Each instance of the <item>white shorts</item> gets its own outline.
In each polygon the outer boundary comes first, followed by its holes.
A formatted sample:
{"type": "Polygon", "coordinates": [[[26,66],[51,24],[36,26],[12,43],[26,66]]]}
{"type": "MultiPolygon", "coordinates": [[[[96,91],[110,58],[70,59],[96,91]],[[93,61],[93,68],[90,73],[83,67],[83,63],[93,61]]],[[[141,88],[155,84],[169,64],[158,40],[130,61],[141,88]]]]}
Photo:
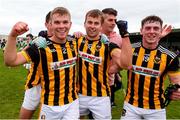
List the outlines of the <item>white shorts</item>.
{"type": "Polygon", "coordinates": [[[42,105],[40,113],[39,119],[44,119],[51,120],[56,119],[54,120],[59,119],[71,120],[75,120],[79,119],[79,100],[77,99],[71,103],[61,106],[51,106],[43,104],[42,105]]]}
{"type": "Polygon", "coordinates": [[[79,95],[79,100],[80,112],[80,116],[88,115],[90,112],[91,110],[93,118],[96,119],[107,119],[107,120],[112,118],[111,116],[111,112],[110,97],[98,97],[88,96],[84,96],[80,94],[79,95]]]}
{"type": "Polygon", "coordinates": [[[145,109],[137,107],[134,106],[126,102],[124,102],[123,112],[122,113],[121,120],[138,120],[144,118],[142,119],[151,120],[166,120],[166,110],[164,109],[157,110],[155,109],[145,109]]]}
{"type": "Polygon", "coordinates": [[[39,104],[40,102],[41,92],[41,88],[40,84],[38,85],[26,90],[25,92],[24,99],[22,106],[24,108],[28,110],[35,110],[39,104]]]}

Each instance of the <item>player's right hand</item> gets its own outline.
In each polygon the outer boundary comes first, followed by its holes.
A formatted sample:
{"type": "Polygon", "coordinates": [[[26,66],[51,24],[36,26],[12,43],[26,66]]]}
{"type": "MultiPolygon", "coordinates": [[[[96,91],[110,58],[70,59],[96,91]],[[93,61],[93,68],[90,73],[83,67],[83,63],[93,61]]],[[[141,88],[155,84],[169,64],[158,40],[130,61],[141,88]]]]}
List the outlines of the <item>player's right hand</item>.
{"type": "Polygon", "coordinates": [[[15,37],[16,37],[23,34],[29,30],[28,26],[29,25],[24,22],[17,22],[13,27],[10,33],[10,36],[15,37]]]}
{"type": "Polygon", "coordinates": [[[122,38],[129,36],[129,34],[127,30],[128,29],[128,25],[127,21],[123,20],[120,20],[116,22],[117,26],[119,30],[119,32],[122,38]]]}

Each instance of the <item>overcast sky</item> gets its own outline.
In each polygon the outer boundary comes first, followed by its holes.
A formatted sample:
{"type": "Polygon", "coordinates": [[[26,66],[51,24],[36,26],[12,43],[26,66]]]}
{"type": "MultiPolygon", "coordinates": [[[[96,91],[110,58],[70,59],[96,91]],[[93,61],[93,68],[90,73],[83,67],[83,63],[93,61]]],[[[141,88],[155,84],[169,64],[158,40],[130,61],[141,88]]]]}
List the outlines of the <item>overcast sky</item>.
{"type": "Polygon", "coordinates": [[[128,28],[129,32],[138,32],[140,28],[140,24],[142,19],[146,16],[154,14],[159,16],[163,19],[165,24],[170,24],[175,28],[180,28],[180,0],[0,0],[0,35],[9,33],[12,27],[16,22],[21,21],[27,22],[30,28],[30,32],[34,35],[37,35],[39,31],[45,29],[44,23],[46,14],[51,10],[56,7],[61,6],[68,8],[71,13],[72,17],[72,27],[70,31],[70,33],[74,32],[75,31],[80,31],[84,32],[83,21],[84,23],[84,17],[87,11],[91,9],[99,9],[101,10],[108,7],[112,7],[118,11],[118,19],[123,19],[128,21],[128,28]]]}

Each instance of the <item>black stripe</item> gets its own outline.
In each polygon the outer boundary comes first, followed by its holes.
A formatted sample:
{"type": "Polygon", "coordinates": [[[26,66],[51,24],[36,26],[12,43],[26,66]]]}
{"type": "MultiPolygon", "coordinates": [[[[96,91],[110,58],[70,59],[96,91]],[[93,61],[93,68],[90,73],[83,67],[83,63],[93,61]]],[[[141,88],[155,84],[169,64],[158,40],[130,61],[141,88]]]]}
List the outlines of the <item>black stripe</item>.
{"type": "MultiPolygon", "coordinates": [[[[37,74],[37,69],[39,62],[39,57],[37,57],[37,61],[34,61],[33,65],[34,63],[32,70],[33,68],[33,71],[30,79],[28,83],[28,87],[29,89],[33,87],[33,85],[32,84],[35,79],[35,78],[37,74]]],[[[31,66],[32,68],[32,65],[31,66]]],[[[39,84],[39,81],[38,82],[39,84]]]]}
{"type": "MultiPolygon", "coordinates": [[[[89,68],[89,62],[85,61],[86,70],[87,76],[86,75],[87,79],[86,77],[87,83],[87,96],[92,96],[92,83],[91,85],[92,81],[91,74],[90,75],[89,68]]],[[[91,52],[89,48],[88,48],[86,53],[91,54],[91,52]]],[[[92,42],[92,41],[88,40],[88,45],[93,43],[92,42]]]]}
{"type": "MultiPolygon", "coordinates": [[[[60,78],[59,74],[59,70],[54,70],[54,99],[53,103],[55,106],[59,105],[59,94],[60,96],[59,92],[59,88],[60,88],[59,84],[60,78]]],[[[53,62],[57,62],[58,61],[58,57],[57,52],[52,52],[52,54],[53,62]]],[[[55,45],[50,45],[49,48],[55,50],[57,49],[53,46],[55,45]]]]}
{"type": "MultiPolygon", "coordinates": [[[[78,62],[79,63],[78,66],[79,68],[78,69],[79,73],[78,78],[79,89],[79,93],[82,93],[82,59],[83,58],[79,57],[78,62]]],[[[85,41],[85,36],[81,42],[80,44],[79,51],[83,51],[83,50],[85,43],[86,42],[82,42],[83,41],[85,41]]]]}
{"type": "Polygon", "coordinates": [[[50,91],[49,86],[49,80],[48,69],[47,62],[48,64],[47,60],[47,56],[45,50],[46,49],[40,49],[40,53],[42,62],[42,67],[44,79],[45,85],[45,89],[44,100],[44,104],[48,105],[49,91],[50,91]]]}
{"type": "MultiPolygon", "coordinates": [[[[77,78],[76,75],[76,67],[77,63],[74,67],[73,65],[73,81],[72,86],[73,88],[72,93],[72,97],[74,101],[76,98],[76,93],[74,93],[78,91],[75,91],[76,87],[75,89],[76,85],[76,81],[77,83],[76,78],[77,78]]],[[[77,43],[75,46],[72,41],[71,43],[70,41],[70,45],[73,45],[74,49],[74,52],[72,49],[72,53],[73,57],[77,57],[76,54],[76,50],[75,52],[76,49],[74,48],[77,48],[77,43]]]]}
{"type": "MultiPolygon", "coordinates": [[[[93,75],[96,79],[96,84],[97,96],[102,96],[101,87],[101,83],[99,81],[99,76],[98,78],[99,71],[98,67],[99,65],[98,64],[94,64],[94,66],[93,70],[94,68],[93,75]]],[[[99,50],[96,50],[95,52],[95,56],[99,57],[99,50]]],[[[101,45],[99,41],[98,44],[96,46],[98,45],[99,47],[101,45]]]]}
{"type": "MultiPolygon", "coordinates": [[[[69,90],[69,68],[65,68],[65,89],[64,87],[65,91],[64,100],[64,104],[70,103],[69,102],[68,98],[69,90]]],[[[68,54],[67,53],[63,53],[63,60],[67,60],[68,58],[68,54]]],[[[68,52],[65,45],[66,44],[62,44],[61,47],[65,49],[66,49],[66,52],[68,52]]],[[[62,52],[63,52],[63,51],[62,50],[62,52]]]]}
{"type": "Polygon", "coordinates": [[[106,87],[107,96],[110,96],[110,92],[108,88],[108,84],[109,84],[107,80],[108,80],[108,76],[106,75],[108,68],[107,69],[108,63],[108,57],[109,53],[108,55],[109,51],[109,47],[108,44],[103,44],[105,45],[104,56],[104,63],[103,76],[103,83],[106,87]]]}
{"type": "MultiPolygon", "coordinates": [[[[155,109],[154,96],[155,83],[156,81],[155,82],[156,78],[155,77],[151,77],[150,82],[149,95],[149,105],[150,109],[155,109]]],[[[160,64],[158,64],[154,63],[153,70],[159,70],[160,64]]],[[[157,52],[155,56],[156,58],[156,56],[160,58],[161,58],[161,54],[159,50],[157,50],[157,52]]],[[[158,88],[161,89],[161,88],[162,87],[158,88]]]]}
{"type": "MultiPolygon", "coordinates": [[[[138,100],[138,107],[144,108],[143,107],[143,96],[144,88],[145,76],[144,75],[140,75],[138,89],[138,97],[139,95],[138,100]]],[[[145,60],[145,56],[142,62],[142,65],[140,66],[147,67],[147,65],[149,61],[148,61],[145,60]]],[[[146,54],[150,55],[150,51],[149,50],[145,50],[145,54],[146,54]]],[[[148,55],[148,60],[149,60],[149,56],[148,55]]]]}
{"type": "MultiPolygon", "coordinates": [[[[135,77],[135,73],[133,72],[131,72],[132,74],[130,79],[130,76],[128,76],[128,80],[132,81],[131,82],[131,86],[127,86],[130,87],[130,91],[127,91],[130,92],[130,96],[129,103],[132,104],[133,104],[134,100],[133,96],[134,98],[134,87],[135,77]]],[[[132,60],[132,64],[135,65],[136,65],[136,63],[138,56],[134,55],[132,60]]],[[[136,47],[133,53],[137,53],[138,55],[140,48],[139,46],[137,49],[136,47]]],[[[127,93],[127,94],[128,94],[129,93],[127,93]]]]}

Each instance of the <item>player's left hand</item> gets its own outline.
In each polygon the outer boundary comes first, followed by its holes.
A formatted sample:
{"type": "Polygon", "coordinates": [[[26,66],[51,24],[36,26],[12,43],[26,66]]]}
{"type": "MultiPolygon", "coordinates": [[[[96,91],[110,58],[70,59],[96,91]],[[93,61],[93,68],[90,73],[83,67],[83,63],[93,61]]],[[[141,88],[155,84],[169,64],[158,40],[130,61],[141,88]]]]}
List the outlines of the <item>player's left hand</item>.
{"type": "Polygon", "coordinates": [[[47,44],[46,39],[40,36],[40,37],[35,38],[32,42],[32,44],[34,44],[39,48],[46,48],[47,46],[47,44]]]}
{"type": "Polygon", "coordinates": [[[165,24],[163,28],[162,27],[162,31],[161,38],[162,38],[166,36],[170,33],[171,33],[172,29],[172,26],[170,25],[165,24]]]}
{"type": "Polygon", "coordinates": [[[172,92],[172,95],[169,97],[173,100],[180,100],[180,88],[178,88],[178,90],[172,92]]]}

